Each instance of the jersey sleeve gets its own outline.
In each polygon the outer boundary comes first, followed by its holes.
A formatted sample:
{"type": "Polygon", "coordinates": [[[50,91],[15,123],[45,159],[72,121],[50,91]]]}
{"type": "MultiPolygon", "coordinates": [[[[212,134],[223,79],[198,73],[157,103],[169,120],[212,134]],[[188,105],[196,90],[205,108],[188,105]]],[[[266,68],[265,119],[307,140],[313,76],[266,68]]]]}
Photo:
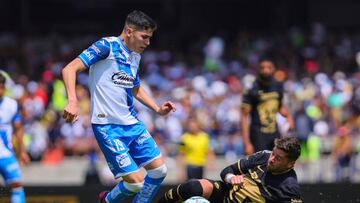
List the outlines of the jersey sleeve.
{"type": "Polygon", "coordinates": [[[110,52],[110,43],[104,38],[102,38],[94,43],[88,48],[86,49],[78,56],[80,59],[85,65],[88,68],[92,65],[99,61],[104,59],[107,58],[110,52]]]}
{"type": "Polygon", "coordinates": [[[235,163],[226,167],[227,168],[224,168],[220,174],[220,176],[224,182],[226,182],[225,178],[227,174],[231,174],[238,175],[244,174],[243,173],[240,168],[240,160],[235,163]]]}
{"type": "Polygon", "coordinates": [[[12,123],[21,123],[22,119],[20,112],[20,109],[18,104],[17,110],[13,117],[12,118],[12,123]]]}
{"type": "Polygon", "coordinates": [[[249,91],[245,91],[243,95],[243,98],[241,106],[243,108],[251,109],[252,108],[253,100],[251,94],[251,90],[247,90],[249,91]]]}
{"type": "Polygon", "coordinates": [[[244,173],[246,173],[249,169],[253,169],[254,168],[258,165],[260,165],[267,161],[271,152],[266,150],[262,151],[260,151],[247,157],[247,158],[242,159],[239,161],[240,163],[239,165],[240,169],[238,169],[244,173]]]}
{"type": "Polygon", "coordinates": [[[137,72],[135,80],[133,84],[134,84],[134,87],[136,87],[140,85],[140,81],[139,72],[137,72]]]}

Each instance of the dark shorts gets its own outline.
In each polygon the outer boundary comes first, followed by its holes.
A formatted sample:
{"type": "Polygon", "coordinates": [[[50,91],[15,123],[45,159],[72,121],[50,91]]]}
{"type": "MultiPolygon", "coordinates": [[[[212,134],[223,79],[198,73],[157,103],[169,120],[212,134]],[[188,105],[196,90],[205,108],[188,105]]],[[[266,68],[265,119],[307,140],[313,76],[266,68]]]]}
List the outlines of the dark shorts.
{"type": "Polygon", "coordinates": [[[187,178],[188,180],[193,179],[202,179],[203,177],[203,175],[204,167],[200,166],[187,165],[187,178]]]}
{"type": "Polygon", "coordinates": [[[275,139],[280,137],[280,135],[279,133],[269,134],[265,134],[260,132],[260,130],[256,130],[252,129],[250,132],[250,140],[253,145],[254,149],[254,153],[255,152],[266,150],[273,150],[274,145],[274,141],[275,139]]]}

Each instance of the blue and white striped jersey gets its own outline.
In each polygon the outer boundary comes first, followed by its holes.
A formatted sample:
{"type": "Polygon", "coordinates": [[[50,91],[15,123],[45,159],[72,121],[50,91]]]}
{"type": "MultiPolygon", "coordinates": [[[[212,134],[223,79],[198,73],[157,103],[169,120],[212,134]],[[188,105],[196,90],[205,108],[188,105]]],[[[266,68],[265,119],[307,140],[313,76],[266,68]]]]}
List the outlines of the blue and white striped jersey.
{"type": "Polygon", "coordinates": [[[79,55],[79,57],[85,65],[86,67],[90,68],[89,72],[90,78],[89,87],[91,95],[91,122],[95,124],[111,124],[130,125],[138,122],[137,116],[133,104],[132,89],[140,85],[140,80],[138,72],[141,55],[132,51],[127,48],[119,37],[107,37],[99,40],[93,44],[79,55]]]}
{"type": "Polygon", "coordinates": [[[12,156],[13,154],[12,144],[11,139],[13,132],[13,124],[19,122],[21,122],[21,118],[17,101],[11,98],[7,97],[3,97],[0,101],[0,158],[6,158],[12,156]]]}

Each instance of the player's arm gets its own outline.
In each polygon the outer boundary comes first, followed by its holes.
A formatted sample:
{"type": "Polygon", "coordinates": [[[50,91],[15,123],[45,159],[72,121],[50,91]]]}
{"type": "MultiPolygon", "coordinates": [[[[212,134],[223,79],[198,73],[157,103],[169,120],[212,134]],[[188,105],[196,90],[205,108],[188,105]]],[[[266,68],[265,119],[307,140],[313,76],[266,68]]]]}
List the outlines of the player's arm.
{"type": "Polygon", "coordinates": [[[253,146],[250,140],[249,130],[250,126],[249,120],[249,116],[251,108],[251,106],[245,103],[243,103],[241,109],[241,133],[245,147],[245,154],[248,155],[253,153],[254,151],[253,146]]]}
{"type": "Polygon", "coordinates": [[[269,156],[269,151],[260,151],[245,158],[241,159],[235,163],[223,169],[220,175],[223,181],[233,184],[242,185],[243,181],[245,175],[249,169],[253,169],[267,160],[269,156]]]}
{"type": "Polygon", "coordinates": [[[66,90],[68,102],[64,110],[63,118],[64,118],[66,122],[72,122],[76,120],[78,115],[78,101],[76,95],[76,74],[86,69],[86,67],[82,61],[81,62],[80,58],[76,58],[68,64],[65,67],[62,71],[62,74],[66,90]]]}
{"type": "Polygon", "coordinates": [[[282,104],[281,105],[279,111],[279,112],[282,116],[286,118],[289,125],[289,130],[293,130],[295,125],[294,122],[293,118],[291,114],[286,107],[282,104]]]}
{"type": "Polygon", "coordinates": [[[19,112],[14,116],[13,120],[14,136],[15,134],[17,146],[19,159],[20,164],[28,164],[30,160],[30,159],[26,151],[23,141],[24,130],[21,121],[21,117],[19,112]]]}
{"type": "Polygon", "coordinates": [[[220,175],[223,181],[230,183],[230,180],[233,176],[238,175],[242,175],[243,173],[240,168],[240,160],[235,163],[226,167],[221,171],[220,175]]]}
{"type": "Polygon", "coordinates": [[[284,117],[287,119],[287,123],[289,124],[289,130],[293,130],[295,127],[294,121],[293,118],[291,114],[288,110],[284,104],[282,100],[283,100],[284,91],[282,83],[279,83],[278,85],[279,91],[278,89],[279,96],[280,94],[279,101],[280,105],[279,110],[278,112],[284,117]]]}
{"type": "Polygon", "coordinates": [[[83,51],[78,57],[65,66],[66,67],[62,70],[62,74],[66,89],[68,99],[68,103],[64,109],[63,117],[66,122],[73,122],[77,120],[78,112],[78,101],[76,95],[76,77],[78,73],[90,67],[97,62],[107,58],[110,52],[110,43],[104,38],[99,40],[94,43],[88,48],[83,51]]]}
{"type": "Polygon", "coordinates": [[[161,115],[165,115],[169,113],[171,110],[174,111],[176,110],[175,104],[174,104],[170,101],[165,102],[159,107],[156,103],[146,92],[141,86],[142,85],[137,85],[139,86],[134,87],[132,91],[133,96],[143,104],[154,111],[155,112],[161,115]]]}

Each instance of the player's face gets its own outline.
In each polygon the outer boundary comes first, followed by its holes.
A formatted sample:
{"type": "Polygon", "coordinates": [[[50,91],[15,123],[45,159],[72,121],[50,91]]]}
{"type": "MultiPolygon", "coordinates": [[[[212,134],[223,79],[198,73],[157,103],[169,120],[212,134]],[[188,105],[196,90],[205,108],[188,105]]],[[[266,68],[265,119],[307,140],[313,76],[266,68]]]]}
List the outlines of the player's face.
{"type": "Polygon", "coordinates": [[[274,64],[270,61],[265,60],[263,61],[259,64],[259,72],[262,76],[267,77],[271,77],[274,72],[275,68],[274,64]]]}
{"type": "Polygon", "coordinates": [[[129,29],[132,29],[131,32],[129,39],[129,48],[133,51],[137,52],[138,53],[142,53],[150,44],[150,38],[152,37],[154,30],[150,29],[144,30],[138,30],[131,28],[129,29]]]}
{"type": "Polygon", "coordinates": [[[0,84],[0,98],[2,98],[4,96],[5,92],[5,84],[0,84]]]}
{"type": "Polygon", "coordinates": [[[292,168],[293,168],[295,162],[291,160],[289,160],[286,156],[286,152],[285,152],[282,150],[275,147],[272,152],[268,161],[268,163],[267,168],[269,172],[276,173],[280,173],[292,168]]]}

